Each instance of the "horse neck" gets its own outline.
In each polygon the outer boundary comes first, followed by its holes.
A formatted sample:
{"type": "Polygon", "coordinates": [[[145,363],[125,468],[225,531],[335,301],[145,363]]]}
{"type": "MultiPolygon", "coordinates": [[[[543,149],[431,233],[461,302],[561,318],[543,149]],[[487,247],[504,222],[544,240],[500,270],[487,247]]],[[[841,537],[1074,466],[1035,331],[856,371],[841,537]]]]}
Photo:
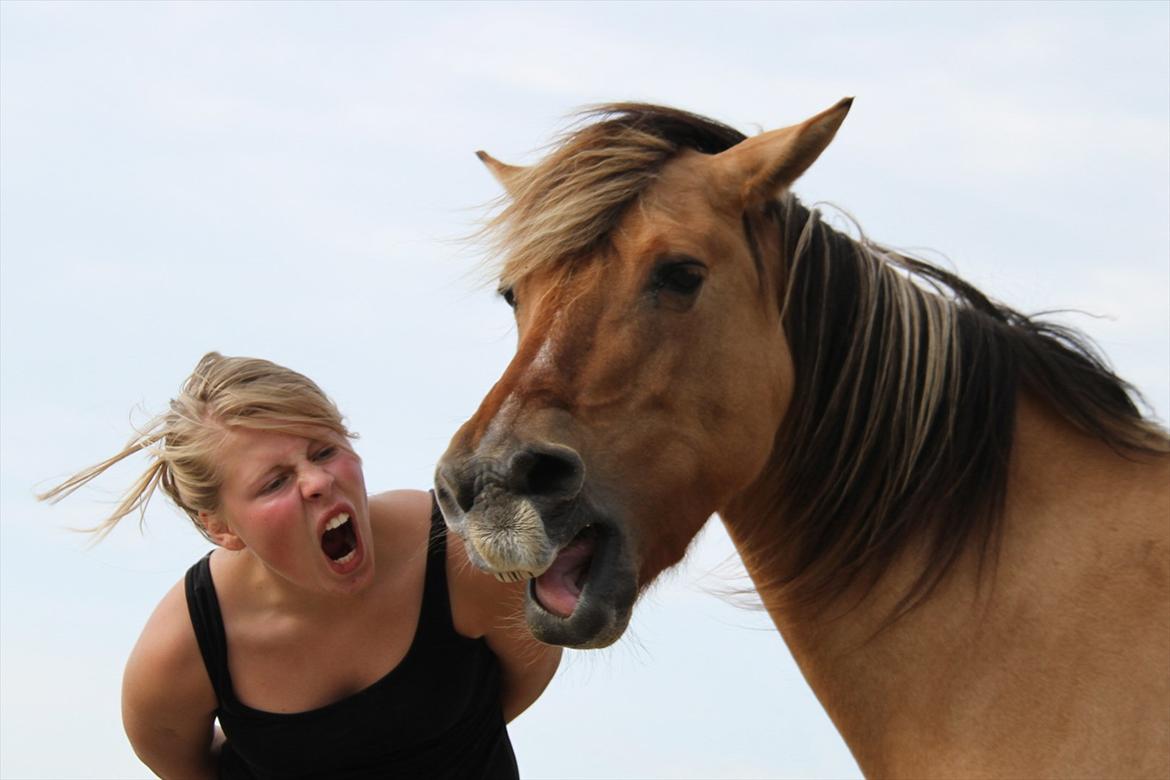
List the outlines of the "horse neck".
{"type": "MultiPolygon", "coordinates": [[[[793,200],[772,214],[779,235],[760,242],[786,259],[777,275],[778,303],[795,364],[794,399],[776,435],[771,459],[752,484],[719,511],[763,600],[810,682],[867,774],[971,774],[998,765],[1003,775],[1030,776],[1043,767],[1006,764],[994,741],[1017,745],[1021,755],[1034,759],[1039,746],[1105,733],[1083,709],[1107,701],[1124,733],[1115,733],[1117,745],[1161,728],[1170,742],[1170,723],[1162,713],[1170,699],[1165,670],[1170,660],[1170,527],[1170,464],[1165,433],[1140,419],[1120,382],[1075,337],[995,304],[954,276],[834,232],[793,200]],[[1134,722],[1132,702],[1157,695],[1148,726],[1134,722]],[[1125,686],[1106,667],[1122,658],[1141,684],[1125,686]],[[1086,643],[1101,651],[1088,665],[1065,656],[1086,643]],[[1102,614],[1136,632],[1141,641],[1118,639],[1115,622],[1099,623],[1102,614]],[[907,271],[954,295],[935,294],[905,279],[907,271]],[[1138,581],[1121,584],[1115,573],[1132,569],[1140,562],[1138,581]],[[1083,696],[1053,704],[1047,687],[1083,696]],[[1011,724],[1008,734],[988,727],[991,721],[1011,724]],[[1151,641],[1150,620],[1161,621],[1151,641]]],[[[1095,743],[1088,764],[1111,750],[1095,743]]],[[[1094,773],[1071,764],[1063,774],[1094,773]]]]}
{"type": "MultiPolygon", "coordinates": [[[[887,619],[925,566],[929,546],[908,544],[875,582],[860,580],[836,596],[817,601],[792,598],[781,590],[762,588],[761,599],[811,685],[867,776],[1116,774],[1128,766],[1138,777],[1149,768],[1132,762],[1154,760],[1163,777],[1162,757],[1147,744],[1170,744],[1170,725],[1164,711],[1170,700],[1166,670],[1170,665],[1170,526],[1170,461],[1165,456],[1132,461],[1073,429],[1043,403],[1026,396],[1020,401],[998,556],[990,570],[973,549],[966,550],[925,600],[891,624],[887,619]],[[1134,740],[1148,745],[1140,757],[1113,754],[1134,740]]],[[[773,556],[756,542],[750,496],[720,513],[755,583],[774,582],[773,556]]]]}

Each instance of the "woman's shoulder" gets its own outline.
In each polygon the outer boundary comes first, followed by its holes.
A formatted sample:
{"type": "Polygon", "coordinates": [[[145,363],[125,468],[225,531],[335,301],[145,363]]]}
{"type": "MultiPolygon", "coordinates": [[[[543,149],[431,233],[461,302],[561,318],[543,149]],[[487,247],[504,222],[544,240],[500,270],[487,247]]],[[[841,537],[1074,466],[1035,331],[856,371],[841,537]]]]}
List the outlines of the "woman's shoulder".
{"type": "Polygon", "coordinates": [[[193,701],[213,710],[215,703],[214,692],[203,661],[188,608],[184,578],[180,579],[161,600],[148,620],[127,662],[124,680],[127,695],[139,694],[149,699],[151,691],[168,691],[188,705],[193,701]]]}
{"type": "Polygon", "coordinates": [[[430,491],[411,489],[396,489],[369,495],[368,499],[372,520],[376,515],[379,519],[402,520],[417,520],[417,515],[422,514],[429,520],[432,502],[430,491]]]}
{"type": "Polygon", "coordinates": [[[198,646],[188,607],[184,577],[173,585],[160,601],[148,619],[134,650],[135,654],[146,654],[155,663],[165,662],[169,665],[184,661],[193,653],[198,654],[198,646]]]}
{"type": "Polygon", "coordinates": [[[418,549],[425,552],[430,525],[431,509],[431,495],[427,491],[408,489],[398,489],[370,495],[368,499],[370,526],[375,538],[375,545],[380,560],[396,561],[408,550],[418,549]]]}
{"type": "Polygon", "coordinates": [[[429,527],[432,505],[431,494],[426,491],[411,489],[399,489],[369,495],[368,502],[371,525],[378,536],[405,534],[414,536],[421,527],[429,527]]]}

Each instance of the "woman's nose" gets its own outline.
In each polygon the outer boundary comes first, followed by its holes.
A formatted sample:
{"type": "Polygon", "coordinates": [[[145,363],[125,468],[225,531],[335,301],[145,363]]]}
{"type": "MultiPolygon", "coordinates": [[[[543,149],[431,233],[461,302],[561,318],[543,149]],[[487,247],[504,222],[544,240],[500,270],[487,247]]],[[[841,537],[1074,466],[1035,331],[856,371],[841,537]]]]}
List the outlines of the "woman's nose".
{"type": "Polygon", "coordinates": [[[316,465],[308,465],[302,473],[300,483],[302,494],[305,499],[317,498],[328,492],[334,481],[333,475],[326,469],[316,465]]]}

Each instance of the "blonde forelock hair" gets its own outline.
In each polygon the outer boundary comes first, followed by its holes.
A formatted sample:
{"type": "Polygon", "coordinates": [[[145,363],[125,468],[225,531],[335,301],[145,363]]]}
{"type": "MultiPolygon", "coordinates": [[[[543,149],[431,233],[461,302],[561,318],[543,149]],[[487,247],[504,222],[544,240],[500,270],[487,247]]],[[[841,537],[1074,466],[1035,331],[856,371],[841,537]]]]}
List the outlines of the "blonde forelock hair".
{"type": "Polygon", "coordinates": [[[497,270],[502,286],[509,287],[541,267],[589,255],[598,249],[608,238],[626,210],[658,176],[665,163],[685,147],[713,153],[740,141],[745,136],[725,125],[681,110],[635,103],[616,103],[592,107],[580,113],[577,125],[556,141],[548,155],[533,167],[517,169],[509,179],[507,205],[486,223],[483,232],[500,264],[497,270]]]}

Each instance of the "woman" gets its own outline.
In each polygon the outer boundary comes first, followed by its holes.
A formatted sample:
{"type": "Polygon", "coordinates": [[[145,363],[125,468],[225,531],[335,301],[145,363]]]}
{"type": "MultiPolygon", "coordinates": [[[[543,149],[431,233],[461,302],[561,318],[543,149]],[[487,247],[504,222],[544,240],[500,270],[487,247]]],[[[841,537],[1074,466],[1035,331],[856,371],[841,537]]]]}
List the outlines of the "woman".
{"type": "Polygon", "coordinates": [[[122,705],[125,729],[138,757],[161,777],[516,777],[517,771],[505,724],[529,706],[544,689],[559,663],[560,650],[535,642],[518,619],[523,586],[500,583],[470,567],[458,537],[449,537],[428,492],[398,491],[367,497],[361,463],[337,408],[309,378],[267,361],[207,354],[166,412],[118,453],[40,497],[57,501],[134,452],[147,451],[153,461],[110,518],[94,530],[103,535],[128,513],[144,507],[159,486],[217,547],[166,594],[148,621],[125,668],[122,705]]]}

